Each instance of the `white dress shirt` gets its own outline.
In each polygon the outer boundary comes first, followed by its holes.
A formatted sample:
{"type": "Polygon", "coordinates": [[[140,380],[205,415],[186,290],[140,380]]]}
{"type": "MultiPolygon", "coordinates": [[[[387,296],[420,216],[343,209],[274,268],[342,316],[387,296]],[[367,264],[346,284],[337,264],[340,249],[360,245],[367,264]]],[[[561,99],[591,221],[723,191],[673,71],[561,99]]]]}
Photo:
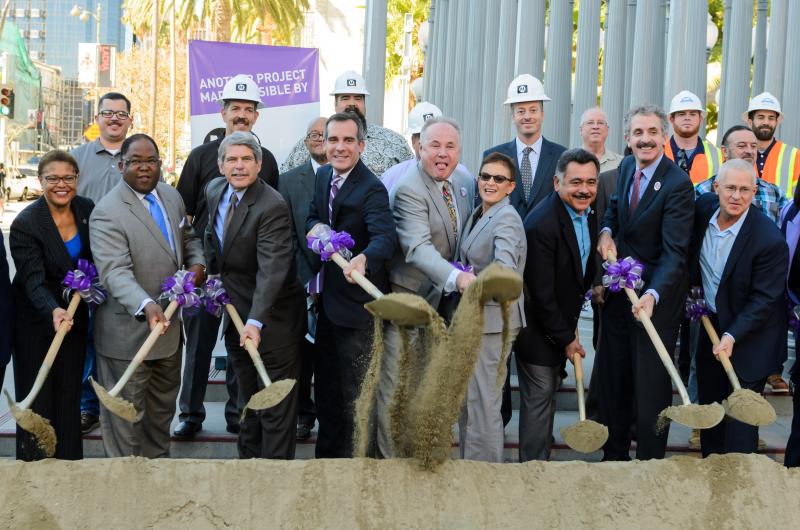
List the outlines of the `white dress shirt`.
{"type": "Polygon", "coordinates": [[[531,146],[532,150],[528,156],[531,166],[531,182],[534,181],[541,153],[543,142],[543,137],[540,135],[538,139],[532,144],[530,146],[525,144],[516,136],[517,157],[518,167],[522,168],[523,153],[524,149],[531,146]]]}

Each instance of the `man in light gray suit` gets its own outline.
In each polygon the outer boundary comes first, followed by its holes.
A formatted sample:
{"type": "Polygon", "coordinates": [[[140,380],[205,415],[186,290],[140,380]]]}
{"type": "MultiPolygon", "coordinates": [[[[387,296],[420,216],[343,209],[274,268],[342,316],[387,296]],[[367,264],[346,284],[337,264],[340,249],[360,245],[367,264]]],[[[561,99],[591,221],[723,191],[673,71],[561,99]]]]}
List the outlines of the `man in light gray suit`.
{"type": "MultiPolygon", "coordinates": [[[[422,128],[420,140],[420,160],[398,183],[391,195],[390,200],[397,229],[399,248],[390,270],[391,291],[418,294],[424,298],[448,320],[453,310],[452,293],[461,292],[474,277],[472,273],[459,270],[453,263],[458,258],[458,245],[474,203],[475,181],[454,172],[458,164],[461,153],[461,132],[458,123],[447,117],[434,117],[427,120],[422,128]]],[[[397,383],[398,374],[399,334],[396,326],[389,325],[385,333],[383,368],[377,390],[378,450],[383,457],[396,456],[391,444],[389,410],[397,383]]]]}
{"type": "Polygon", "coordinates": [[[141,416],[131,424],[102,408],[101,421],[104,446],[107,456],[141,456],[152,458],[169,456],[169,429],[175,410],[180,381],[182,337],[180,323],[170,326],[158,301],[162,281],[184,266],[195,273],[195,284],[199,285],[205,278],[205,263],[201,241],[186,221],[184,205],[177,190],[159,181],[161,163],[155,141],[147,135],[137,134],[126,139],[121,148],[120,168],[124,178],[96,206],[90,218],[90,238],[95,262],[101,281],[109,294],[107,302],[98,307],[94,326],[99,382],[108,389],[118,381],[151,330],[160,322],[166,324],[162,335],[119,396],[132,403],[141,416]]]}

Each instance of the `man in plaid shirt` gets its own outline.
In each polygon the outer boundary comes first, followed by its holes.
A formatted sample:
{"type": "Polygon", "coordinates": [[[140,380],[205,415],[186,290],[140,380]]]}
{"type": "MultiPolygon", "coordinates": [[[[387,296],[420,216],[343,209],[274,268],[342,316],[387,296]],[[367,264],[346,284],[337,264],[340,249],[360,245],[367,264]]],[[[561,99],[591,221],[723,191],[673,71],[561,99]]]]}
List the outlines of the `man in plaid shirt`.
{"type": "MultiPolygon", "coordinates": [[[[721,149],[726,160],[737,159],[743,159],[754,164],[757,148],[757,140],[753,132],[749,127],[742,125],[735,125],[726,131],[723,137],[721,149]]],[[[780,213],[788,201],[779,187],[758,177],[757,182],[757,189],[752,203],[777,224],[779,223],[780,213]]],[[[713,185],[716,175],[695,186],[696,199],[705,193],[713,192],[713,185]]]]}

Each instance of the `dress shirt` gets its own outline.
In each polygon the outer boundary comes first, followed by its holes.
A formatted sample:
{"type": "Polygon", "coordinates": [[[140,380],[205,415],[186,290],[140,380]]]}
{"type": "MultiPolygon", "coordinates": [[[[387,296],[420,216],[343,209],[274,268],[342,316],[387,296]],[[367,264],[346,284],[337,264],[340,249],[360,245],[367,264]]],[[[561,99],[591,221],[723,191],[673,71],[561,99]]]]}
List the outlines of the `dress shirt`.
{"type": "Polygon", "coordinates": [[[531,164],[531,182],[534,183],[539,160],[541,153],[543,141],[543,137],[540,135],[538,139],[532,145],[527,145],[521,141],[518,136],[515,138],[517,151],[517,159],[518,167],[522,168],[522,162],[523,152],[525,148],[530,147],[533,149],[528,156],[531,164]]]}
{"type": "MultiPolygon", "coordinates": [[[[457,288],[456,282],[458,275],[462,271],[454,267],[453,268],[446,281],[444,288],[444,293],[447,294],[454,292],[457,288]]],[[[462,226],[461,225],[460,213],[458,209],[455,191],[452,181],[452,175],[445,180],[450,184],[449,189],[452,199],[454,208],[456,213],[457,227],[462,226]]],[[[444,187],[444,181],[434,181],[441,195],[444,187]]],[[[457,248],[460,234],[457,228],[457,233],[455,234],[456,246],[457,248]]]]}
{"type": "MultiPolygon", "coordinates": [[[[770,183],[757,176],[757,188],[752,203],[756,207],[780,226],[780,218],[781,212],[789,202],[783,192],[777,185],[770,183]]],[[[716,174],[710,178],[700,183],[695,186],[695,198],[698,199],[705,193],[714,192],[713,183],[716,178],[716,174]]]]}
{"type": "Polygon", "coordinates": [[[591,253],[591,242],[588,224],[588,217],[589,209],[580,214],[575,211],[572,207],[562,200],[563,203],[572,221],[578,245],[579,254],[581,259],[582,271],[585,275],[587,260],[591,253]]]}

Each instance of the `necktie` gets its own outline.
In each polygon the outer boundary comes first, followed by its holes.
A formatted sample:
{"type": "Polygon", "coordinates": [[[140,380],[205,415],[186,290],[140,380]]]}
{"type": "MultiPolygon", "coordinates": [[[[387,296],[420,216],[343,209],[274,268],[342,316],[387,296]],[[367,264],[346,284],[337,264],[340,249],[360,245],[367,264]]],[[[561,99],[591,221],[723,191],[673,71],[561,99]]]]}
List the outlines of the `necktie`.
{"type": "Polygon", "coordinates": [[[223,224],[223,235],[222,233],[223,240],[227,236],[228,228],[235,212],[236,207],[238,203],[238,195],[234,192],[230,197],[228,210],[226,212],[225,218],[223,224]]]}
{"type": "Polygon", "coordinates": [[[633,187],[630,202],[629,212],[632,216],[638,206],[640,198],[640,183],[643,172],[637,168],[634,177],[633,187]]]}
{"type": "Polygon", "coordinates": [[[448,210],[451,221],[454,237],[458,237],[458,231],[457,226],[458,226],[456,209],[453,201],[452,196],[449,190],[450,182],[444,181],[442,189],[442,195],[448,210]]]}
{"type": "Polygon", "coordinates": [[[522,161],[520,166],[520,170],[523,192],[526,203],[529,201],[530,193],[532,185],[532,169],[529,154],[534,150],[528,146],[523,149],[522,161]]]}
{"type": "Polygon", "coordinates": [[[161,231],[168,245],[170,241],[166,220],[161,209],[157,203],[155,196],[151,193],[145,194],[145,199],[149,204],[149,211],[155,222],[161,231]]]}
{"type": "Polygon", "coordinates": [[[340,176],[334,174],[332,181],[329,197],[329,205],[328,203],[329,211],[329,223],[332,227],[333,202],[336,196],[337,195],[343,180],[340,176]]]}
{"type": "Polygon", "coordinates": [[[677,153],[677,164],[685,173],[689,174],[688,161],[685,149],[679,149],[677,153]]]}

